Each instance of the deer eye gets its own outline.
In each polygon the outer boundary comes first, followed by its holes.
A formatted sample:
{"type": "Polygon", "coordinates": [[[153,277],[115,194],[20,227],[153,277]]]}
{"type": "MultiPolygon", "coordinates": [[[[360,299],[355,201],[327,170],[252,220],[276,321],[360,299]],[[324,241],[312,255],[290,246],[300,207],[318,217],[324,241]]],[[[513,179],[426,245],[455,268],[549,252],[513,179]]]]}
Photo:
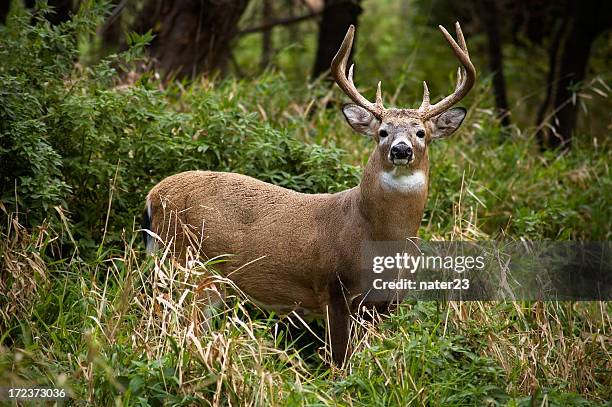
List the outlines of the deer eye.
{"type": "Polygon", "coordinates": [[[379,132],[379,136],[382,138],[384,138],[388,136],[388,132],[386,130],[382,129],[379,132]]]}
{"type": "Polygon", "coordinates": [[[416,132],[416,136],[420,138],[422,138],[426,135],[425,134],[424,130],[421,129],[416,132]]]}

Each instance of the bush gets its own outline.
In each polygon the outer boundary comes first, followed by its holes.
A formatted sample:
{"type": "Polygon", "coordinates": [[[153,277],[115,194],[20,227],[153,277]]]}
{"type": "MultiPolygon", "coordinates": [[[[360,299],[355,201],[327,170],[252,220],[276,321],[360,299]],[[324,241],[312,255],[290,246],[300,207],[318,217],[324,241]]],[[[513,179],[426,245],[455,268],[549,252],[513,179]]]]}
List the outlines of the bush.
{"type": "Polygon", "coordinates": [[[279,130],[260,118],[256,102],[282,91],[286,81],[279,75],[261,78],[256,84],[231,80],[204,86],[195,84],[185,90],[177,85],[162,86],[151,74],[144,74],[131,86],[122,86],[119,79],[150,37],[131,36],[131,49],[121,55],[113,55],[88,68],[79,66],[78,37],[92,34],[101,9],[83,8],[74,20],[52,27],[44,18],[45,10],[40,9],[32,16],[20,9],[1,33],[0,57],[5,61],[0,70],[0,163],[0,197],[13,212],[19,210],[29,226],[40,224],[45,218],[55,218],[53,207],[59,206],[69,211],[76,238],[81,249],[95,248],[106,230],[108,239],[117,240],[123,228],[131,229],[134,217],[141,211],[145,195],[152,186],[166,176],[182,171],[196,169],[239,172],[301,192],[329,192],[344,189],[358,182],[358,169],[342,162],[341,150],[307,144],[297,138],[295,129],[279,130]]]}

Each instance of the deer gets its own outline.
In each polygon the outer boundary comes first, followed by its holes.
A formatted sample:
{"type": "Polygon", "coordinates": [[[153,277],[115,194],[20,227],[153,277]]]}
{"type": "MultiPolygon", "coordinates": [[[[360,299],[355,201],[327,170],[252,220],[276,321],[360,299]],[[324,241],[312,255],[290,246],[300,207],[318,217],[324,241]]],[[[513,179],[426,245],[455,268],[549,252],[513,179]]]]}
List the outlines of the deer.
{"type": "Polygon", "coordinates": [[[342,106],[344,117],[353,130],[371,138],[375,145],[357,186],[337,193],[303,194],[233,172],[189,171],[167,177],[152,188],[146,198],[143,227],[148,252],[154,251],[161,241],[171,245],[174,258],[185,261],[190,254],[198,253],[209,258],[226,254],[233,256],[219,264],[219,270],[255,303],[266,309],[282,312],[296,312],[324,319],[333,363],[341,367],[350,355],[349,339],[351,318],[360,306],[370,305],[361,285],[361,249],[363,241],[397,241],[418,236],[428,194],[429,172],[428,146],[434,140],[448,137],[458,129],[466,115],[466,109],[453,106],[467,95],[474,84],[476,75],[459,22],[456,22],[456,41],[443,26],[439,28],[459,62],[456,86],[452,94],[432,105],[426,81],[420,108],[384,108],[379,81],[374,104],[361,95],[353,81],[353,64],[345,73],[355,34],[354,25],[350,26],[340,47],[331,64],[331,72],[338,86],[353,102],[342,106]]]}

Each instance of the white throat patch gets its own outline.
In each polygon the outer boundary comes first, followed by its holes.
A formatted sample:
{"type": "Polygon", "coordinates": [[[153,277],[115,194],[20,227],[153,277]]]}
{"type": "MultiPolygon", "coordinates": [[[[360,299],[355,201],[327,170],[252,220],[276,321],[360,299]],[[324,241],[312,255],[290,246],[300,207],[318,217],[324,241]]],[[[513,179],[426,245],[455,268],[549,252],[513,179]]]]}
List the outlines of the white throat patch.
{"type": "Polygon", "coordinates": [[[422,192],[426,186],[426,177],[423,171],[417,170],[408,174],[402,174],[402,169],[394,168],[391,171],[382,173],[380,177],[381,185],[385,191],[400,193],[403,194],[422,192]]]}

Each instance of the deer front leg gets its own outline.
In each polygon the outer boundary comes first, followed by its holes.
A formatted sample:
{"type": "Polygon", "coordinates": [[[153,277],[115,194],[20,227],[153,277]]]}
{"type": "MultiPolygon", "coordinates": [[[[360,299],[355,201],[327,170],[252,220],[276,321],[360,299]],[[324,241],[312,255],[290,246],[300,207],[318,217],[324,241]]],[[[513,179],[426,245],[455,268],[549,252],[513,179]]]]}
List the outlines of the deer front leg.
{"type": "Polygon", "coordinates": [[[330,342],[333,362],[338,366],[342,366],[346,358],[350,354],[349,345],[350,310],[341,282],[337,280],[331,284],[329,292],[329,303],[327,311],[327,323],[328,337],[330,342]]]}

